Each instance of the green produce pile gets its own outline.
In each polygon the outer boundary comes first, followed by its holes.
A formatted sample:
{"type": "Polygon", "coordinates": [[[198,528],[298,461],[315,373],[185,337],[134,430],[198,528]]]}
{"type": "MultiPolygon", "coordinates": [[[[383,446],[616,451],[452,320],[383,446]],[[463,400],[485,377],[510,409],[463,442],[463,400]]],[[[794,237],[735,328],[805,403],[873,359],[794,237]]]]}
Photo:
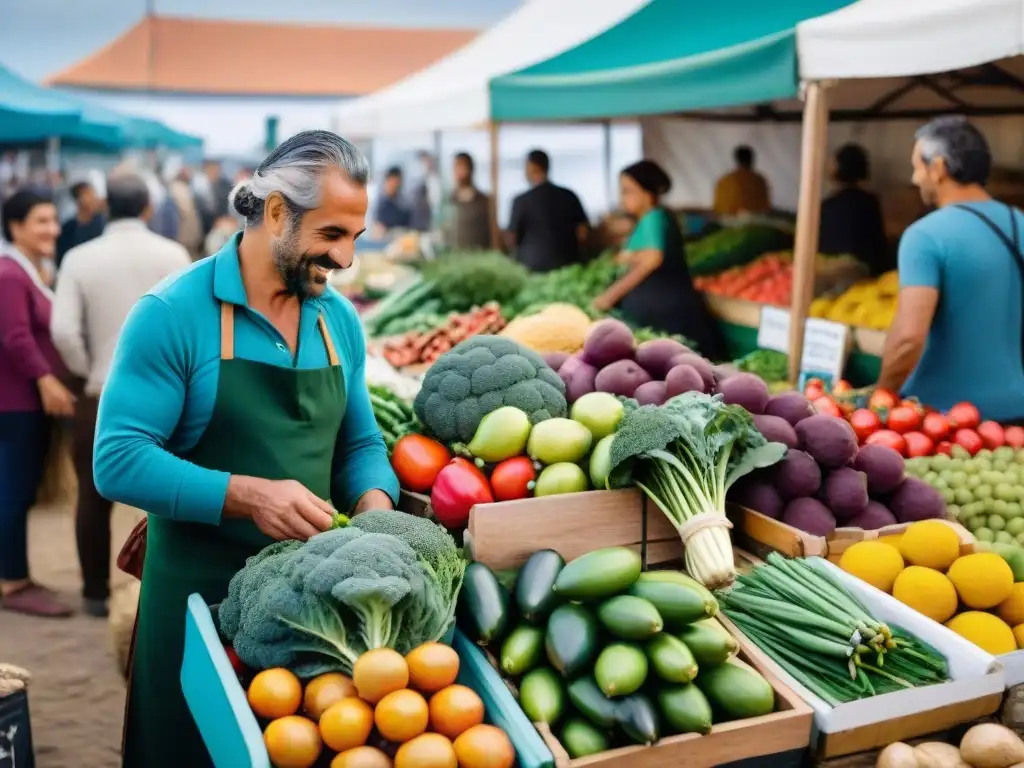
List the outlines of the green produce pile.
{"type": "Polygon", "coordinates": [[[766,563],[739,577],[731,591],[717,593],[725,615],[798,682],[831,706],[903,689],[940,683],[949,679],[946,660],[937,651],[899,629],[873,619],[864,606],[827,572],[799,559],[789,559],[772,552],[766,563]]]}
{"type": "Polygon", "coordinates": [[[938,490],[946,502],[949,515],[971,530],[979,541],[1024,545],[1024,449],[1017,450],[1004,446],[991,451],[984,448],[973,457],[962,447],[954,445],[949,456],[941,454],[929,457],[912,458],[905,463],[907,472],[920,478],[938,490]]]}
{"type": "Polygon", "coordinates": [[[383,436],[389,453],[397,440],[406,434],[420,432],[420,424],[411,405],[400,398],[387,388],[370,384],[369,391],[371,404],[375,418],[383,436]]]}
{"type": "Polygon", "coordinates": [[[758,349],[735,361],[736,367],[741,371],[754,374],[767,382],[778,382],[787,380],[789,375],[788,370],[788,355],[774,350],[758,349]]]}
{"type": "Polygon", "coordinates": [[[695,277],[716,274],[733,267],[745,265],[767,252],[791,249],[793,244],[793,234],[774,226],[763,224],[753,224],[736,227],[730,227],[719,230],[697,241],[688,244],[686,251],[690,274],[695,277]]]}
{"type": "Polygon", "coordinates": [[[641,557],[628,548],[612,547],[585,554],[566,565],[559,553],[546,549],[532,554],[508,590],[484,564],[472,563],[467,568],[457,613],[459,627],[474,641],[493,650],[503,675],[517,682],[520,704],[532,722],[551,725],[572,759],[600,753],[622,743],[652,744],[664,735],[711,732],[712,724],[766,715],[774,711],[774,693],[770,684],[754,669],[734,657],[739,645],[714,618],[719,606],[713,595],[693,579],[677,571],[641,572],[641,557]]]}
{"type": "Polygon", "coordinates": [[[662,332],[657,329],[649,327],[631,327],[636,343],[638,344],[659,339],[670,339],[678,342],[692,350],[697,351],[696,343],[681,334],[670,334],[662,332]]]}
{"type": "Polygon", "coordinates": [[[569,303],[589,312],[594,299],[606,290],[622,273],[623,267],[615,263],[615,253],[610,251],[585,264],[575,264],[548,272],[531,274],[519,294],[509,302],[501,302],[508,318],[531,313],[539,307],[554,303],[569,303]]]}

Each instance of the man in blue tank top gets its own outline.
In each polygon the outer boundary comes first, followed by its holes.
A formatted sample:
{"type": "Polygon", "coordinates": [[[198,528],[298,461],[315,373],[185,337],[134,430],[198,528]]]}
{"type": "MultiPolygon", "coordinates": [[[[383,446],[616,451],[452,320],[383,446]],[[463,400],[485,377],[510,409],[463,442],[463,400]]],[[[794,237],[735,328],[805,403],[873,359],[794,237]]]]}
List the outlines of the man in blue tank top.
{"type": "Polygon", "coordinates": [[[912,155],[913,180],[926,204],[936,205],[936,210],[914,223],[902,236],[898,256],[900,288],[897,313],[886,340],[879,386],[918,398],[922,403],[943,410],[962,400],[975,403],[984,418],[1005,422],[1024,421],[1024,232],[1024,213],[995,200],[984,190],[991,168],[991,155],[984,135],[963,117],[941,117],[919,129],[912,155]]]}

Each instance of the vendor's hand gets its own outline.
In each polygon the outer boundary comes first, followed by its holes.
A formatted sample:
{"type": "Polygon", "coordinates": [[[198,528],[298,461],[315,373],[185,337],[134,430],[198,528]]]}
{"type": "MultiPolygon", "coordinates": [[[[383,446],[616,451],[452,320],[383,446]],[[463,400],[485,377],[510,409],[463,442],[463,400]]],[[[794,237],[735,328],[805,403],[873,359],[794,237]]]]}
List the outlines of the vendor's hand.
{"type": "Polygon", "coordinates": [[[69,389],[63,385],[59,379],[52,374],[46,374],[36,381],[40,395],[44,412],[48,415],[56,417],[69,417],[74,415],[76,399],[69,389]]]}
{"type": "Polygon", "coordinates": [[[232,476],[229,483],[228,497],[225,503],[225,512],[230,516],[249,517],[261,532],[277,540],[295,540],[304,541],[317,534],[330,528],[333,521],[334,509],[330,503],[321,499],[297,482],[292,480],[272,481],[254,477],[232,476]]]}
{"type": "Polygon", "coordinates": [[[594,299],[592,303],[592,307],[599,312],[606,312],[611,309],[614,305],[607,297],[602,295],[594,299]]]}

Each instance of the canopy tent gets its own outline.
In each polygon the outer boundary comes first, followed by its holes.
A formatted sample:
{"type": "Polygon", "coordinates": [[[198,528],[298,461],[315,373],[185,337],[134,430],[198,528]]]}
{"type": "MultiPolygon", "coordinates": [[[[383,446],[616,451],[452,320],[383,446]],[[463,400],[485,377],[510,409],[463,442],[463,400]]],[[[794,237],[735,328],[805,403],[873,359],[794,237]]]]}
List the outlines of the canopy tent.
{"type": "Polygon", "coordinates": [[[347,136],[361,138],[483,127],[492,117],[487,84],[495,77],[524,68],[571,48],[619,23],[652,0],[562,0],[555,4],[547,0],[527,0],[516,11],[465,46],[425,69],[379,92],[341,105],[336,114],[336,128],[347,136]]]}
{"type": "Polygon", "coordinates": [[[695,3],[684,0],[654,0],[602,34],[546,60],[493,79],[490,85],[491,115],[496,121],[577,120],[660,114],[794,98],[797,94],[796,25],[804,19],[844,7],[852,0],[777,0],[773,4],[757,0],[734,0],[728,3],[695,3]]]}

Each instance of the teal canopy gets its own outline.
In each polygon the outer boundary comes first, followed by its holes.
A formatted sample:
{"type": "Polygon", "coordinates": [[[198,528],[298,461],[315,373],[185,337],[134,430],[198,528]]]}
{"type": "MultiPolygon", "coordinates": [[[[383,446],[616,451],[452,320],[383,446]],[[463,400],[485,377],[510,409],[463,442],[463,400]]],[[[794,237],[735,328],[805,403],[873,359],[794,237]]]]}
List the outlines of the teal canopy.
{"type": "Polygon", "coordinates": [[[493,79],[490,84],[491,117],[496,121],[516,121],[599,119],[669,113],[767,102],[797,96],[798,84],[795,26],[803,20],[828,13],[850,4],[853,0],[654,0],[608,31],[554,57],[524,69],[493,79]]]}

